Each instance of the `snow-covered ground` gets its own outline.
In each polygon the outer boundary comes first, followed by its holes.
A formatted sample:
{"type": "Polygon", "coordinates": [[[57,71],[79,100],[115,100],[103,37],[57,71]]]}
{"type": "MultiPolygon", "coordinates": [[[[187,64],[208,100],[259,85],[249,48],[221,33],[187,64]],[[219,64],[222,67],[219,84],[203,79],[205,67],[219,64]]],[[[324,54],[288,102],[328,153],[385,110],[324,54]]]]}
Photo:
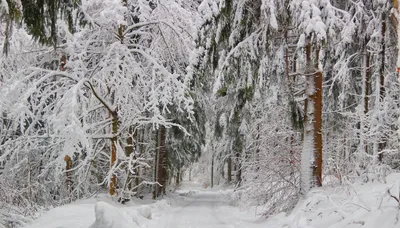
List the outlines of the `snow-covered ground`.
{"type": "Polygon", "coordinates": [[[205,189],[196,184],[185,183],[184,187],[177,191],[175,196],[170,199],[171,209],[163,216],[156,220],[153,220],[149,227],[170,228],[219,228],[260,227],[260,224],[256,222],[258,218],[255,214],[245,210],[241,210],[233,204],[229,197],[233,190],[215,189],[205,189]]]}
{"type": "Polygon", "coordinates": [[[305,199],[301,200],[293,211],[287,216],[283,213],[275,216],[265,221],[264,227],[273,228],[348,228],[400,228],[400,205],[398,201],[391,196],[395,196],[398,200],[400,196],[400,173],[393,173],[386,177],[386,183],[373,183],[345,184],[335,187],[324,187],[312,190],[305,199]]]}
{"type": "Polygon", "coordinates": [[[185,182],[182,188],[164,200],[154,202],[150,200],[144,201],[140,200],[122,205],[112,201],[109,197],[102,195],[96,198],[83,200],[51,210],[45,213],[31,225],[26,226],[26,228],[104,228],[129,228],[137,227],[160,228],[206,228],[210,227],[221,228],[246,227],[260,227],[256,222],[258,218],[255,214],[248,211],[242,211],[237,207],[233,205],[229,198],[231,190],[213,189],[204,189],[200,184],[185,182]]]}
{"type": "Polygon", "coordinates": [[[140,227],[140,224],[144,224],[151,219],[152,212],[164,211],[164,208],[169,207],[165,200],[154,202],[149,201],[131,202],[126,205],[122,205],[114,201],[106,195],[102,194],[93,198],[79,201],[50,210],[42,215],[30,225],[24,226],[27,228],[104,228],[131,228],[140,227]]]}
{"type": "Polygon", "coordinates": [[[241,227],[258,228],[264,227],[273,228],[355,228],[359,227],[368,228],[400,228],[399,216],[400,212],[399,204],[392,196],[399,198],[399,192],[400,174],[391,174],[386,178],[387,183],[350,184],[337,187],[325,187],[313,190],[308,196],[300,202],[290,215],[279,214],[266,220],[261,219],[251,210],[242,210],[235,206],[229,197],[232,191],[228,189],[204,189],[200,184],[185,182],[183,186],[173,194],[161,201],[141,200],[122,205],[112,201],[108,196],[101,195],[96,198],[83,200],[48,211],[26,228],[131,228],[136,227],[159,228],[237,228],[241,227]]]}

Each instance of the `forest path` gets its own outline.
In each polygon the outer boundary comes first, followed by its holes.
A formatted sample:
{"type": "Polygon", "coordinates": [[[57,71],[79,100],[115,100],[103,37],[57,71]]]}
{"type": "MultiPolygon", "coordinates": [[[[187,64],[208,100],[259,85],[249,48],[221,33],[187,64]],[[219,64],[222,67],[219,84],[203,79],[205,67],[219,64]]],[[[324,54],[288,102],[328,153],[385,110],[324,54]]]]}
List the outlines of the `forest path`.
{"type": "Polygon", "coordinates": [[[106,194],[100,194],[88,199],[78,200],[69,204],[54,208],[48,211],[44,211],[33,223],[27,225],[23,228],[122,228],[126,227],[133,228],[259,228],[264,227],[262,224],[255,221],[259,219],[254,212],[242,211],[231,201],[229,196],[232,194],[233,190],[220,188],[208,189],[203,188],[200,184],[193,182],[183,182],[182,186],[173,193],[170,194],[162,200],[154,201],[150,199],[140,200],[133,200],[125,205],[120,204],[106,194]],[[147,214],[146,210],[151,214],[150,219],[143,217],[143,213],[147,214]],[[95,224],[96,218],[100,221],[94,227],[90,225],[95,224]],[[96,217],[96,207],[98,207],[97,212],[99,216],[96,217]]]}
{"type": "Polygon", "coordinates": [[[233,190],[204,189],[199,184],[186,182],[181,189],[176,191],[176,197],[171,198],[171,210],[167,212],[159,219],[154,221],[157,228],[228,228],[251,227],[259,227],[256,221],[257,217],[249,212],[245,211],[241,211],[238,207],[232,205],[232,201],[230,201],[228,196],[233,190]]]}

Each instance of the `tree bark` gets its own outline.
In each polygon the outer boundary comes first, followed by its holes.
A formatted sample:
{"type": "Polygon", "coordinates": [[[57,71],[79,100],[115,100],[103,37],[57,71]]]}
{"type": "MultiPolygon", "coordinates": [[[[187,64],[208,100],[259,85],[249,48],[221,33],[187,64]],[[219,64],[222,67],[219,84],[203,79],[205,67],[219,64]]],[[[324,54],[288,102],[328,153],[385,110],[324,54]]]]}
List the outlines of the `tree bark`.
{"type": "Polygon", "coordinates": [[[312,46],[309,38],[307,38],[306,53],[306,95],[305,106],[304,129],[304,138],[301,165],[301,190],[304,195],[313,187],[322,186],[322,87],[323,77],[322,72],[318,70],[319,58],[319,48],[316,49],[316,57],[314,65],[312,64],[311,55],[312,46]]]}
{"type": "Polygon", "coordinates": [[[158,185],[158,171],[159,165],[158,167],[159,161],[159,148],[158,150],[159,142],[159,129],[157,132],[157,142],[156,144],[157,148],[155,154],[154,161],[153,178],[154,182],[155,182],[154,186],[153,195],[153,199],[157,199],[157,194],[159,186],[158,185]]]}
{"type": "MultiPolygon", "coordinates": [[[[88,87],[92,90],[93,94],[99,101],[108,111],[109,115],[112,119],[112,126],[111,124],[112,132],[111,144],[110,163],[110,168],[112,168],[113,167],[116,160],[116,148],[118,129],[118,113],[117,109],[113,109],[99,96],[94,88],[94,87],[88,80],[88,87]]],[[[116,177],[113,173],[109,181],[109,191],[110,195],[114,195],[116,191],[116,177]]],[[[111,95],[111,100],[114,101],[114,91],[111,95]]]]}
{"type": "MultiPolygon", "coordinates": [[[[363,79],[364,86],[364,95],[363,93],[364,99],[364,116],[365,114],[366,116],[369,111],[369,103],[370,83],[370,55],[367,49],[367,45],[368,41],[366,38],[364,45],[364,81],[363,79]]],[[[362,122],[361,127],[362,140],[361,144],[363,145],[365,154],[368,154],[368,147],[367,140],[364,139],[365,124],[363,120],[362,122]]]]}
{"type": "MultiPolygon", "coordinates": [[[[393,4],[394,10],[391,18],[392,18],[393,23],[397,33],[397,64],[396,62],[397,67],[397,71],[400,76],[400,32],[399,23],[400,15],[399,8],[399,4],[398,0],[393,0],[393,4]]],[[[400,79],[398,76],[398,80],[400,81],[400,79]]]]}
{"type": "Polygon", "coordinates": [[[165,194],[167,179],[167,153],[165,144],[166,142],[166,129],[164,126],[160,126],[160,127],[158,131],[158,157],[157,159],[158,163],[156,164],[157,168],[157,180],[158,184],[156,184],[155,194],[155,198],[159,197],[161,194],[165,194]]]}
{"type": "MultiPolygon", "coordinates": [[[[386,26],[385,13],[382,13],[382,21],[381,34],[382,38],[381,43],[382,50],[381,51],[381,56],[380,75],[379,98],[379,102],[381,105],[384,100],[385,96],[385,47],[386,49],[385,40],[386,26]]],[[[381,141],[378,145],[378,161],[381,163],[383,159],[383,154],[382,152],[386,145],[386,141],[385,136],[384,134],[381,139],[381,141]]]]}
{"type": "Polygon", "coordinates": [[[364,114],[367,114],[369,110],[369,99],[370,81],[370,54],[367,52],[369,51],[365,51],[366,58],[365,61],[366,61],[365,66],[365,86],[364,103],[364,114]]]}
{"type": "Polygon", "coordinates": [[[232,180],[232,164],[230,155],[227,159],[227,180],[229,184],[232,180]]]}
{"type": "Polygon", "coordinates": [[[192,169],[190,166],[189,171],[189,181],[191,181],[191,177],[192,173],[191,175],[192,169]]]}
{"type": "Polygon", "coordinates": [[[3,52],[5,55],[6,56],[8,55],[10,47],[10,38],[12,34],[13,24],[13,13],[11,12],[7,15],[6,13],[5,18],[6,18],[5,31],[4,35],[5,35],[3,46],[3,52]]]}
{"type": "MultiPolygon", "coordinates": [[[[111,152],[110,165],[111,169],[114,165],[116,160],[116,145],[117,141],[118,125],[118,114],[117,110],[114,110],[110,113],[113,119],[112,120],[112,136],[113,134],[111,145],[111,152]]],[[[109,191],[110,195],[114,195],[116,192],[116,176],[114,173],[111,178],[110,183],[109,191]]],[[[119,26],[118,24],[118,34],[120,37],[120,41],[122,45],[123,42],[123,33],[125,29],[125,26],[120,24],[119,26]]],[[[123,0],[122,2],[123,6],[127,6],[127,0],[123,0]]],[[[114,94],[112,94],[112,100],[114,100],[114,94]]]]}
{"type": "Polygon", "coordinates": [[[179,166],[176,174],[176,181],[175,179],[176,183],[177,187],[180,183],[180,168],[179,166]]]}
{"type": "MultiPolygon", "coordinates": [[[[142,145],[141,147],[140,143],[143,142],[144,133],[144,129],[136,129],[136,152],[138,156],[140,156],[143,150],[142,145]]],[[[136,175],[135,178],[135,183],[134,181],[135,186],[139,186],[140,182],[139,178],[140,172],[140,167],[137,167],[135,170],[136,175]]]]}
{"type": "Polygon", "coordinates": [[[314,155],[315,163],[313,175],[315,180],[315,186],[322,187],[322,150],[323,148],[322,139],[322,88],[323,76],[321,71],[317,71],[315,75],[314,81],[315,85],[314,85],[316,90],[313,98],[314,104],[314,119],[315,117],[314,126],[314,155]]]}
{"type": "MultiPolygon", "coordinates": [[[[113,119],[112,120],[112,134],[113,136],[111,140],[111,149],[110,168],[112,168],[113,167],[116,161],[116,145],[117,141],[118,125],[118,116],[117,111],[115,111],[111,113],[113,119]]],[[[110,195],[114,195],[116,192],[116,176],[114,173],[111,177],[110,183],[109,190],[110,195]]]]}
{"type": "Polygon", "coordinates": [[[241,168],[242,170],[241,163],[240,154],[238,151],[236,154],[236,170],[235,174],[236,176],[236,180],[237,186],[240,186],[241,180],[242,182],[241,173],[241,168]]]}
{"type": "MultiPolygon", "coordinates": [[[[130,128],[129,126],[128,136],[126,140],[125,152],[125,156],[130,157],[134,150],[132,149],[134,148],[133,141],[134,141],[133,138],[135,137],[133,134],[133,126],[131,126],[130,128]]],[[[138,185],[134,185],[135,182],[133,180],[135,177],[133,175],[137,176],[137,172],[135,167],[134,172],[135,173],[132,173],[128,166],[126,169],[127,174],[127,178],[126,183],[124,187],[124,190],[129,187],[132,189],[138,185]],[[132,184],[129,184],[130,183],[132,184]]],[[[133,166],[136,166],[136,164],[133,164],[133,166]]],[[[136,133],[136,137],[137,137],[137,131],[136,133]]],[[[135,160],[135,157],[134,158],[135,160]]]]}
{"type": "Polygon", "coordinates": [[[214,182],[213,183],[214,179],[214,154],[212,155],[211,164],[211,188],[213,188],[214,182]]]}
{"type": "Polygon", "coordinates": [[[66,155],[64,158],[64,160],[66,163],[66,183],[68,191],[71,193],[72,189],[72,178],[71,171],[70,171],[72,167],[72,161],[70,157],[71,156],[66,155]]]}

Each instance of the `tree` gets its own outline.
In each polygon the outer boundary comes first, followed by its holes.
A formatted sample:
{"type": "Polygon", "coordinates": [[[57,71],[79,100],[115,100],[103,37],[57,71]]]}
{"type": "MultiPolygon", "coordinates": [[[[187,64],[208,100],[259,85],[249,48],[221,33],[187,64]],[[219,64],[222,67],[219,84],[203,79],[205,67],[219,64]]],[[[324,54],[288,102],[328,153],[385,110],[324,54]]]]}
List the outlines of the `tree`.
{"type": "MultiPolygon", "coordinates": [[[[5,41],[3,45],[3,52],[7,55],[9,48],[9,43],[10,35],[12,32],[14,22],[18,22],[22,20],[27,27],[27,30],[33,38],[43,44],[51,44],[55,48],[59,44],[57,35],[58,29],[57,21],[59,16],[66,22],[69,30],[71,32],[75,31],[75,26],[73,18],[82,16],[82,11],[76,10],[81,2],[78,0],[46,0],[40,1],[24,0],[20,1],[10,0],[2,1],[2,7],[0,7],[5,9],[6,19],[7,23],[5,41]]],[[[86,22],[81,18],[81,24],[86,22]]]]}
{"type": "MultiPolygon", "coordinates": [[[[54,59],[50,49],[43,48],[39,55],[28,62],[26,67],[14,68],[5,74],[2,90],[4,95],[1,100],[3,113],[11,120],[10,129],[15,132],[21,132],[1,145],[1,160],[11,166],[17,162],[19,157],[31,156],[38,152],[28,150],[32,145],[42,148],[43,157],[36,164],[41,164],[37,174],[46,176],[50,180],[60,180],[65,179],[64,169],[65,165],[64,159],[68,154],[73,164],[73,197],[81,197],[93,192],[97,183],[108,183],[111,193],[117,189],[123,189],[123,181],[114,181],[117,177],[128,178],[126,171],[139,175],[134,171],[139,167],[148,167],[146,153],[137,153],[125,154],[123,147],[133,125],[138,129],[146,127],[158,128],[174,126],[186,132],[181,126],[170,121],[164,117],[171,105],[178,107],[176,112],[185,112],[188,119],[192,116],[193,99],[188,94],[188,81],[182,73],[174,71],[164,65],[165,56],[161,55],[161,44],[180,44],[179,29],[166,20],[154,20],[150,18],[146,22],[134,23],[125,20],[128,9],[120,3],[103,2],[95,7],[108,10],[99,15],[90,3],[80,9],[91,19],[91,23],[76,29],[75,33],[70,33],[67,26],[59,28],[66,45],[60,52],[67,57],[63,72],[58,67],[46,69],[45,65],[48,58],[54,59]],[[121,23],[125,25],[124,42],[114,34],[121,23]],[[164,39],[154,39],[159,30],[164,30],[164,39]],[[13,99],[6,99],[6,95],[12,95],[13,99]]],[[[62,181],[54,181],[54,185],[42,187],[49,188],[45,192],[53,191],[57,197],[64,197],[60,191],[62,181]]],[[[176,48],[180,53],[174,53],[169,46],[171,53],[177,57],[172,59],[180,64],[181,53],[185,53],[183,48],[176,48]]],[[[14,63],[7,63],[17,55],[12,55],[4,61],[5,69],[12,67],[14,63]]],[[[16,51],[9,54],[21,51],[14,47],[16,51]]]]}

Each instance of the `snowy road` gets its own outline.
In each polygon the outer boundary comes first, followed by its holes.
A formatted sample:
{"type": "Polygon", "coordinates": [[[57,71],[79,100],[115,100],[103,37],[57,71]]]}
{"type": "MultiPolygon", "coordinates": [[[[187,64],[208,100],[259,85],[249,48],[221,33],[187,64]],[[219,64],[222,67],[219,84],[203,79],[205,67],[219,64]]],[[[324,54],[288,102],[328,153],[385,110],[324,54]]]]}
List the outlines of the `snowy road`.
{"type": "Polygon", "coordinates": [[[186,186],[184,191],[178,192],[179,196],[171,200],[171,210],[167,212],[159,219],[154,221],[157,228],[228,228],[251,227],[259,227],[261,226],[254,221],[258,218],[248,212],[243,212],[231,204],[226,195],[227,191],[211,190],[206,190],[199,187],[192,186],[190,191],[186,186]]]}
{"type": "Polygon", "coordinates": [[[394,173],[385,178],[387,183],[364,183],[335,187],[329,187],[314,189],[306,199],[302,199],[287,217],[284,212],[265,220],[255,216],[254,212],[242,211],[231,202],[228,197],[233,190],[221,189],[204,189],[198,184],[186,181],[181,188],[164,199],[155,201],[148,199],[142,200],[136,199],[122,206],[106,194],[101,194],[95,197],[74,202],[70,204],[55,208],[45,212],[35,221],[23,228],[267,228],[317,228],[321,227],[338,228],[374,228],[378,227],[385,228],[399,228],[399,203],[388,194],[388,189],[393,194],[398,194],[400,186],[400,173],[394,173]]]}
{"type": "Polygon", "coordinates": [[[118,228],[225,228],[260,228],[265,226],[256,222],[258,217],[253,213],[246,211],[242,211],[237,207],[232,204],[228,197],[233,190],[220,189],[205,189],[199,184],[189,182],[185,182],[181,188],[163,200],[156,201],[150,200],[135,200],[126,205],[122,205],[114,201],[107,195],[100,195],[96,197],[79,201],[53,209],[44,213],[36,220],[31,224],[27,225],[25,228],[118,228]],[[102,223],[95,226],[90,226],[95,223],[95,218],[104,220],[102,223]],[[140,211],[149,211],[145,217],[140,211]],[[95,208],[99,206],[98,210],[95,214],[95,208]]]}

